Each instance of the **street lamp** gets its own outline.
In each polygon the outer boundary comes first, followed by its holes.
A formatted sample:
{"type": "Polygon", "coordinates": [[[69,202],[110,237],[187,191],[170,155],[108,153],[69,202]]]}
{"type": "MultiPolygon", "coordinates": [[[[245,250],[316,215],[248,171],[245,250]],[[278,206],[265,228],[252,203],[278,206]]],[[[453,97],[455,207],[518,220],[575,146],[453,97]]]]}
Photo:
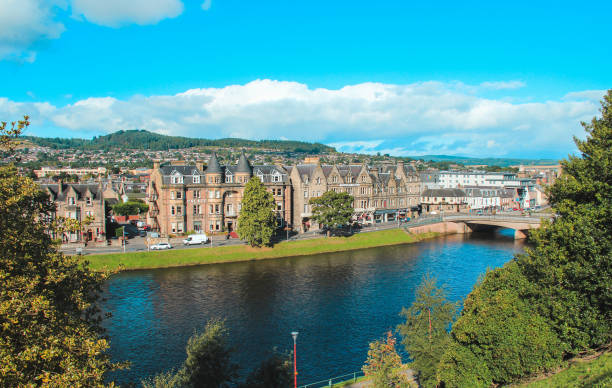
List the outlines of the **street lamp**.
{"type": "Polygon", "coordinates": [[[291,333],[291,334],[293,338],[294,346],[294,388],[297,388],[297,365],[296,346],[296,342],[298,334],[297,330],[291,333]]]}

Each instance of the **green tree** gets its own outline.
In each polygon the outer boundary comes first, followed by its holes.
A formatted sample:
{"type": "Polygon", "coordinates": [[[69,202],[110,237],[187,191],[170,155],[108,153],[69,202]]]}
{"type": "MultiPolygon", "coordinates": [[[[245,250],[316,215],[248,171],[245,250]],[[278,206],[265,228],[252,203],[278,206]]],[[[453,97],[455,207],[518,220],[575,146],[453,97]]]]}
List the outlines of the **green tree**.
{"type": "Polygon", "coordinates": [[[400,357],[395,348],[396,340],[390,330],[386,335],[386,339],[377,340],[369,344],[368,357],[362,369],[365,375],[371,378],[374,387],[379,388],[398,387],[407,386],[408,382],[406,376],[401,373],[402,362],[400,357]]]}
{"type": "MultiPolygon", "coordinates": [[[[515,261],[511,261],[502,268],[487,272],[482,282],[466,298],[461,315],[452,327],[452,338],[474,355],[485,366],[476,371],[486,368],[487,373],[477,372],[483,376],[490,376],[493,382],[500,384],[510,383],[524,376],[549,369],[560,363],[562,351],[558,338],[548,323],[521,293],[530,288],[529,282],[520,271],[515,261]]],[[[458,377],[454,373],[462,373],[460,368],[456,370],[439,369],[447,386],[458,377]]],[[[467,360],[462,360],[457,364],[464,365],[475,364],[467,351],[459,351],[459,356],[467,356],[467,360]]]]}
{"type": "Polygon", "coordinates": [[[609,90],[602,102],[601,118],[596,117],[589,123],[583,123],[586,133],[586,140],[573,139],[581,154],[561,162],[563,173],[549,189],[549,200],[556,216],[554,221],[532,233],[534,247],[518,258],[518,265],[534,286],[532,302],[537,305],[541,314],[552,322],[567,352],[576,353],[586,348],[599,346],[612,340],[612,241],[612,90],[609,90]]]}
{"type": "Polygon", "coordinates": [[[293,382],[293,367],[291,358],[291,354],[284,354],[280,353],[275,350],[271,356],[263,361],[256,369],[251,372],[244,383],[240,385],[243,388],[283,388],[290,387],[293,382]]]}
{"type": "MultiPolygon", "coordinates": [[[[354,212],[353,205],[354,198],[349,194],[345,192],[338,193],[333,191],[327,191],[322,196],[310,199],[310,203],[312,206],[313,219],[317,221],[319,224],[327,226],[331,228],[348,224],[349,223],[354,212]]],[[[331,231],[328,229],[328,237],[331,231]]]]}
{"type": "MultiPolygon", "coordinates": [[[[105,274],[92,271],[76,257],[67,257],[60,253],[50,235],[55,223],[52,217],[56,207],[37,184],[27,177],[20,176],[14,166],[0,167],[0,271],[0,386],[104,386],[104,373],[120,366],[110,362],[106,351],[110,344],[102,338],[101,315],[97,307],[105,274]]],[[[0,136],[12,137],[16,135],[2,131],[0,136]]]]}
{"type": "Polygon", "coordinates": [[[148,205],[141,201],[136,200],[132,201],[122,202],[118,203],[113,206],[112,207],[113,212],[120,215],[125,216],[140,214],[145,214],[149,209],[148,205]]]}
{"type": "Polygon", "coordinates": [[[400,314],[406,318],[405,323],[398,325],[398,331],[403,336],[402,343],[412,359],[412,368],[417,371],[420,384],[424,387],[436,387],[438,383],[436,375],[439,362],[451,340],[448,329],[456,313],[457,304],[448,301],[446,290],[442,287],[438,287],[435,278],[425,275],[415,293],[415,300],[409,309],[403,308],[400,314]]]}
{"type": "Polygon", "coordinates": [[[254,176],[248,182],[245,187],[242,202],[242,206],[238,220],[238,226],[237,230],[239,237],[247,242],[252,246],[270,245],[276,226],[275,216],[273,210],[275,205],[273,196],[266,189],[258,177],[254,176]]]}

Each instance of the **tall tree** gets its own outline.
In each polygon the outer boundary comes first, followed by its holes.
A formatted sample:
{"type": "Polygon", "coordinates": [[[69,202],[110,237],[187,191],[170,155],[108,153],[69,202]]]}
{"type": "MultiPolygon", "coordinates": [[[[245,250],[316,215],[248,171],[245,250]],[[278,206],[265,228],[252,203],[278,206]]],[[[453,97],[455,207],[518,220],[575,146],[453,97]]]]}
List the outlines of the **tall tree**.
{"type": "MultiPolygon", "coordinates": [[[[0,167],[0,386],[32,386],[39,385],[62,386],[104,386],[104,373],[116,368],[105,352],[110,345],[101,337],[100,312],[97,307],[105,274],[93,272],[79,258],[64,256],[50,236],[54,223],[52,216],[55,206],[37,184],[29,178],[20,176],[14,166],[0,167]]],[[[0,137],[5,144],[21,131],[10,133],[1,128],[0,137]]]]}
{"type": "Polygon", "coordinates": [[[369,344],[368,357],[362,369],[365,375],[372,379],[373,386],[377,388],[398,387],[407,386],[408,382],[406,377],[401,370],[402,365],[401,358],[397,352],[395,345],[396,340],[390,331],[386,333],[386,338],[381,340],[377,340],[369,344]]]}
{"type": "Polygon", "coordinates": [[[600,345],[612,341],[612,246],[612,90],[608,90],[602,102],[601,117],[594,117],[590,123],[582,123],[586,133],[586,140],[574,139],[581,154],[562,161],[563,175],[549,188],[549,200],[556,216],[555,220],[532,234],[534,247],[518,259],[519,267],[534,286],[532,301],[544,316],[552,322],[567,352],[574,353],[586,348],[600,345]]]}
{"type": "Polygon", "coordinates": [[[450,342],[450,336],[448,330],[457,310],[457,304],[448,301],[446,289],[437,286],[436,278],[425,275],[415,293],[415,300],[409,308],[402,309],[401,315],[406,318],[405,323],[398,325],[398,330],[403,338],[402,342],[413,361],[411,365],[417,372],[420,384],[424,387],[436,387],[438,383],[436,373],[440,360],[450,342]]]}
{"type": "Polygon", "coordinates": [[[242,205],[238,221],[238,227],[237,231],[240,238],[246,241],[252,246],[270,245],[276,226],[275,216],[273,210],[275,205],[273,196],[266,189],[258,177],[254,176],[248,182],[245,187],[242,201],[242,205]]]}
{"type": "Polygon", "coordinates": [[[133,201],[121,202],[112,206],[113,212],[120,215],[125,216],[140,214],[144,214],[148,211],[149,207],[146,203],[138,200],[133,201]]]}
{"type": "Polygon", "coordinates": [[[244,383],[239,386],[243,388],[283,388],[290,387],[293,382],[293,368],[291,354],[284,354],[280,353],[275,350],[271,356],[263,361],[256,369],[251,372],[244,383]]]}
{"type": "MultiPolygon", "coordinates": [[[[320,224],[332,228],[339,226],[345,225],[349,223],[354,212],[353,205],[354,198],[350,194],[343,192],[327,191],[322,196],[309,199],[312,206],[313,219],[317,221],[320,224]]],[[[328,237],[330,234],[330,230],[328,230],[328,237]]]]}

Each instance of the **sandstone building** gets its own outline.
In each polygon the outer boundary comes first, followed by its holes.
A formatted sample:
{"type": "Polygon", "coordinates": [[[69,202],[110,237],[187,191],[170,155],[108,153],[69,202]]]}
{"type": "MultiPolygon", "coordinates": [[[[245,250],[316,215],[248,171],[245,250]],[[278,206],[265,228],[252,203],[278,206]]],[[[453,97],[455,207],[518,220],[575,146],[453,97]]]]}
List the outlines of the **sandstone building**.
{"type": "Polygon", "coordinates": [[[221,166],[214,153],[206,166],[202,163],[195,165],[162,165],[156,162],[152,171],[148,189],[148,203],[150,207],[147,222],[163,236],[191,231],[211,233],[222,232],[231,232],[236,229],[238,216],[241,209],[241,203],[245,185],[252,176],[257,176],[273,196],[276,204],[275,212],[281,225],[290,221],[291,209],[291,188],[287,171],[281,166],[251,166],[243,152],[237,164],[233,166],[221,166]]]}

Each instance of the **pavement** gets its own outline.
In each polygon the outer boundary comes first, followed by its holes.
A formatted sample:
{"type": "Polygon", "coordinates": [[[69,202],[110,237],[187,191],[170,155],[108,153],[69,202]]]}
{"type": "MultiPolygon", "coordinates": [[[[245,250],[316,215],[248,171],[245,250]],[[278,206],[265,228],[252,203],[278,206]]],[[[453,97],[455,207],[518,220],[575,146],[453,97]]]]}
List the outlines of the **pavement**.
{"type": "MultiPolygon", "coordinates": [[[[82,250],[82,255],[98,254],[119,253],[124,252],[124,248],[118,245],[106,246],[94,246],[82,247],[82,244],[63,244],[60,249],[63,253],[71,255],[77,254],[77,246],[82,250]]],[[[180,250],[185,249],[193,249],[205,247],[215,247],[237,245],[245,244],[245,242],[239,239],[226,239],[224,235],[212,237],[212,244],[194,245],[187,246],[182,244],[183,237],[170,239],[170,243],[174,249],[180,250]]],[[[145,237],[136,237],[127,240],[125,247],[125,252],[143,252],[148,250],[145,237]]],[[[365,227],[354,232],[357,233],[365,233],[383,230],[398,228],[398,222],[388,222],[365,227]]],[[[308,232],[294,235],[289,237],[289,241],[305,240],[326,237],[319,231],[310,231],[308,232]]],[[[406,226],[406,223],[400,223],[400,227],[406,226]]],[[[283,238],[278,242],[287,240],[283,238]]]]}

